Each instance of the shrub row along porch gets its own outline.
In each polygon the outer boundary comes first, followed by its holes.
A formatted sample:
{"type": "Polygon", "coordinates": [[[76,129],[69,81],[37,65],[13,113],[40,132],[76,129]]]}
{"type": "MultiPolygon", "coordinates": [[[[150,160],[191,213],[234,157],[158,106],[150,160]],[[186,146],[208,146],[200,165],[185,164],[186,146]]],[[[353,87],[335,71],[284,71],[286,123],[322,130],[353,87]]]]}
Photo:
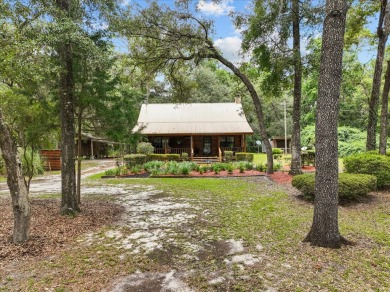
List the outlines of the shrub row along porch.
{"type": "Polygon", "coordinates": [[[160,154],[178,154],[187,153],[191,160],[216,157],[221,161],[225,151],[242,152],[246,152],[246,148],[245,139],[246,135],[252,135],[253,131],[249,125],[244,115],[240,101],[237,99],[235,103],[204,103],[182,104],[146,104],[142,105],[137,124],[134,128],[132,132],[143,134],[155,148],[155,153],[160,154]]]}

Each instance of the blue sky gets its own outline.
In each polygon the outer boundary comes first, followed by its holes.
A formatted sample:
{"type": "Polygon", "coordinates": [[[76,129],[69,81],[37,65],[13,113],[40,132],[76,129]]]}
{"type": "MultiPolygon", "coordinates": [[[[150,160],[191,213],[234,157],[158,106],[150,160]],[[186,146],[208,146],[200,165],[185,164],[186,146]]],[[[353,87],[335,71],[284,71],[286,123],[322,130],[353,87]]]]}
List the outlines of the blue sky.
{"type": "MultiPolygon", "coordinates": [[[[239,61],[242,57],[239,55],[242,37],[239,31],[234,26],[229,13],[234,12],[240,12],[249,13],[251,10],[252,0],[220,0],[216,1],[210,0],[195,0],[191,3],[197,7],[199,16],[208,18],[214,21],[214,36],[213,36],[215,44],[222,52],[227,59],[235,63],[239,61]]],[[[361,62],[365,63],[375,58],[377,52],[371,47],[367,47],[358,55],[361,62]]],[[[124,4],[137,3],[142,5],[144,2],[147,6],[147,1],[143,0],[122,0],[124,4]]],[[[375,31],[378,19],[374,18],[369,25],[369,28],[373,31],[375,31]]],[[[174,6],[175,0],[156,0],[160,3],[174,6]]],[[[118,50],[123,50],[126,46],[125,42],[121,44],[116,42],[116,45],[123,46],[118,50]]],[[[305,48],[303,47],[301,52],[305,53],[305,48]]],[[[306,42],[302,41],[302,45],[304,46],[306,42]]]]}
{"type": "Polygon", "coordinates": [[[199,0],[197,6],[200,14],[213,20],[215,25],[215,32],[214,39],[215,43],[221,50],[224,56],[231,61],[235,62],[240,59],[239,53],[241,45],[241,36],[239,31],[237,31],[233,24],[231,17],[229,17],[229,13],[234,12],[249,12],[252,1],[250,0],[221,0],[217,2],[208,0],[199,0]]]}

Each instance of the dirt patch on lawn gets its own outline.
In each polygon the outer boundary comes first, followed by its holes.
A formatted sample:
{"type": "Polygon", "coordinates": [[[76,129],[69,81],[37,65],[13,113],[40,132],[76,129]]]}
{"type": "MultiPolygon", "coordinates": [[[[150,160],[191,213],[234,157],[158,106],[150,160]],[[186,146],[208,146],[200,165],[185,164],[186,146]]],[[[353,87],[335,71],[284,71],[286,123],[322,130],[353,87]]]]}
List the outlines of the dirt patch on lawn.
{"type": "Polygon", "coordinates": [[[122,206],[107,202],[83,200],[82,206],[82,211],[75,217],[63,216],[59,214],[60,206],[59,200],[49,199],[33,199],[31,202],[31,240],[21,245],[15,245],[12,243],[13,217],[10,199],[0,199],[1,218],[0,231],[0,271],[8,262],[16,260],[26,260],[44,255],[47,256],[57,252],[62,251],[69,246],[69,243],[82,234],[96,230],[104,225],[109,224],[116,220],[124,210],[122,206]]]}

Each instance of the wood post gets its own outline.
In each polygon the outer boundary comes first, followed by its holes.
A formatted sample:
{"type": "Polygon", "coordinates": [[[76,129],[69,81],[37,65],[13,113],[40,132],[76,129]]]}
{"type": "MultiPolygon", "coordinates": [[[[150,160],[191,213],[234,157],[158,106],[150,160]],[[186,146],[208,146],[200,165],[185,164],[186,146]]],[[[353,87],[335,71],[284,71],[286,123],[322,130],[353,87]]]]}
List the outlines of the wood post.
{"type": "Polygon", "coordinates": [[[191,154],[190,157],[191,155],[191,161],[192,161],[194,156],[193,143],[193,137],[191,134],[190,138],[190,142],[191,154]]]}
{"type": "Polygon", "coordinates": [[[93,141],[91,138],[91,159],[94,159],[93,145],[93,141]]]}

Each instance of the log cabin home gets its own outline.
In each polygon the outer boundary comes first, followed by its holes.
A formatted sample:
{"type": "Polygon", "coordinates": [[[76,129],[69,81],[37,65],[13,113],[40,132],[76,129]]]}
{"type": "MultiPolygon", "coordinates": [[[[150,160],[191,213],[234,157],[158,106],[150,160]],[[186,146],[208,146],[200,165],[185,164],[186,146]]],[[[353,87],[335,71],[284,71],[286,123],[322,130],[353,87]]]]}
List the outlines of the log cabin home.
{"type": "Polygon", "coordinates": [[[176,104],[169,103],[165,104],[143,104],[141,108],[138,120],[136,125],[133,129],[133,133],[139,133],[146,137],[150,143],[154,146],[154,152],[158,154],[181,154],[186,152],[193,162],[200,159],[212,158],[221,161],[225,151],[242,152],[246,152],[246,136],[254,133],[246,119],[240,101],[236,99],[236,102],[230,103],[198,103],[176,104]]]}

